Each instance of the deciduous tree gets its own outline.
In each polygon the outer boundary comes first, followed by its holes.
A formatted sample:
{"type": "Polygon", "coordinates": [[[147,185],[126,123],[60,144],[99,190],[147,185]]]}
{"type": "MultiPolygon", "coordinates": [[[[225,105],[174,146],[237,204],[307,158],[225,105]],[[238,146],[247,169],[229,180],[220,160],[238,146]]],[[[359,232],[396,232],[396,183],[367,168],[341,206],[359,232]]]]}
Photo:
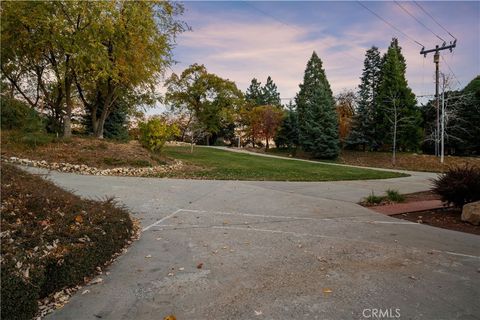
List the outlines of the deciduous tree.
{"type": "Polygon", "coordinates": [[[207,143],[209,143],[208,137],[215,135],[223,128],[234,122],[234,116],[240,109],[244,101],[243,95],[234,82],[220,78],[219,76],[207,72],[207,70],[204,65],[193,64],[179,75],[173,73],[166,83],[167,91],[165,99],[166,104],[177,110],[189,110],[196,121],[198,121],[205,130],[207,137],[207,143]]]}

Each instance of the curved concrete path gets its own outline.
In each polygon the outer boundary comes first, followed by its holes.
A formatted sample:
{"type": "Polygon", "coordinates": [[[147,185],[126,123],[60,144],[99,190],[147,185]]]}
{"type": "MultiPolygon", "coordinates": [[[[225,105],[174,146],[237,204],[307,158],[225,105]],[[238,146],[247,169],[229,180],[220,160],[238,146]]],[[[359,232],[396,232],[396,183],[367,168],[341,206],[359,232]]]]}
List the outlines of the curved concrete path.
{"type": "MultiPolygon", "coordinates": [[[[390,187],[405,192],[428,190],[431,176],[422,172],[409,177],[384,180],[305,183],[293,182],[202,181],[167,179],[84,176],[52,172],[48,177],[59,185],[85,197],[115,196],[120,202],[128,206],[141,221],[144,231],[141,239],[112,265],[103,283],[89,287],[90,292],[83,295],[77,293],[66,306],[50,315],[49,319],[160,319],[172,313],[179,319],[376,319],[371,315],[400,315],[400,319],[480,319],[480,237],[394,219],[359,206],[355,203],[374,190],[377,194],[390,187]]],[[[31,172],[46,173],[42,170],[29,168],[31,172]]]]}

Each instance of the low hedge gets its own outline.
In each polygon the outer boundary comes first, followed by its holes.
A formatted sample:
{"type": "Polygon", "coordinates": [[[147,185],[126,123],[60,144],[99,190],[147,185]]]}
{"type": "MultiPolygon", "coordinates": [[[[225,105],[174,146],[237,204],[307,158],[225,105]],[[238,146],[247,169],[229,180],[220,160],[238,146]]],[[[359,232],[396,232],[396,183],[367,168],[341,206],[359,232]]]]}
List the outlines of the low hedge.
{"type": "Polygon", "coordinates": [[[37,301],[63,288],[80,284],[84,281],[84,277],[94,275],[95,269],[111,260],[112,256],[123,249],[134,233],[132,222],[126,209],[119,207],[111,200],[100,201],[84,200],[56,186],[52,183],[7,164],[1,163],[2,206],[1,213],[1,257],[1,319],[30,319],[36,314],[38,307],[37,301]]]}

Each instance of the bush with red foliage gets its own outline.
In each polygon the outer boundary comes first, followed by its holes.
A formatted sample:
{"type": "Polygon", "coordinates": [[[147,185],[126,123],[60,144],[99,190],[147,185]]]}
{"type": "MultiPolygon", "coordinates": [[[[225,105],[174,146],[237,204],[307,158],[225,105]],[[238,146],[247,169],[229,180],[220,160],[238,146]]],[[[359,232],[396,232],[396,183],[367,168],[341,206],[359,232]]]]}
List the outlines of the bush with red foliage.
{"type": "Polygon", "coordinates": [[[445,174],[438,175],[440,176],[432,181],[434,186],[433,191],[441,196],[441,200],[449,204],[452,204],[457,207],[462,207],[464,204],[480,200],[480,166],[467,165],[450,168],[445,174]]]}

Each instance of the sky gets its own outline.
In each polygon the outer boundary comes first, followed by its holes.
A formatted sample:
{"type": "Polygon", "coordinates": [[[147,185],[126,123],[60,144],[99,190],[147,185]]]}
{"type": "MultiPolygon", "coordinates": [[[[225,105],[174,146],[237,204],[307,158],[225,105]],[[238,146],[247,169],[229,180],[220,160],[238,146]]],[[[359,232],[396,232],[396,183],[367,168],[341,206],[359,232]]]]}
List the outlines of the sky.
{"type": "MultiPolygon", "coordinates": [[[[319,1],[184,1],[185,12],[182,18],[192,29],[179,35],[173,54],[176,62],[171,71],[179,73],[193,63],[204,64],[208,71],[235,82],[240,90],[245,91],[253,77],[265,84],[267,76],[271,76],[279,90],[283,103],[287,103],[298,91],[307,62],[314,50],[320,56],[334,95],[346,90],[358,90],[366,50],[375,45],[384,54],[393,36],[397,37],[407,62],[407,81],[417,96],[433,94],[435,89],[433,54],[420,55],[421,45],[428,49],[443,44],[442,38],[448,43],[454,39],[447,31],[457,38],[457,46],[452,53],[447,50],[441,51],[440,72],[454,75],[452,82],[453,89],[462,88],[472,79],[480,73],[480,1],[456,2],[452,1],[436,2],[399,2],[387,1],[381,2],[319,1]],[[362,4],[390,23],[393,27],[387,24],[361,5],[362,4]]],[[[158,106],[154,111],[164,109],[158,106]]]]}

